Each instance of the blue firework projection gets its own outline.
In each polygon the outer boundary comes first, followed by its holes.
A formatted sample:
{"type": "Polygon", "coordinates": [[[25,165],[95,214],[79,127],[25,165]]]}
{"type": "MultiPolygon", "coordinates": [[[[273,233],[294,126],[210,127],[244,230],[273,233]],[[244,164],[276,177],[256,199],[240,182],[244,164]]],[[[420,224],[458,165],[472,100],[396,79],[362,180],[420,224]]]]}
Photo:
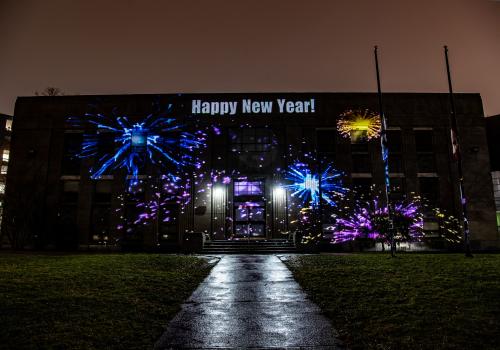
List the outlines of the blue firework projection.
{"type": "Polygon", "coordinates": [[[333,168],[330,164],[320,174],[312,172],[306,164],[297,162],[290,166],[285,175],[285,179],[293,183],[283,187],[292,191],[291,196],[297,196],[302,199],[302,203],[308,202],[314,206],[319,205],[320,198],[330,205],[335,206],[336,204],[335,199],[344,195],[348,190],[342,186],[342,173],[333,168]]]}
{"type": "Polygon", "coordinates": [[[132,183],[137,180],[140,170],[148,162],[159,165],[163,173],[172,174],[188,166],[199,168],[201,165],[194,151],[205,146],[206,134],[202,132],[190,133],[182,130],[182,126],[176,119],[165,116],[171,111],[171,104],[163,112],[157,107],[154,112],[141,120],[132,119],[119,113],[116,107],[109,116],[102,113],[86,113],[83,122],[93,126],[93,132],[85,134],[81,152],[79,156],[83,158],[96,158],[96,164],[90,171],[92,179],[98,179],[107,173],[124,167],[132,183]]]}

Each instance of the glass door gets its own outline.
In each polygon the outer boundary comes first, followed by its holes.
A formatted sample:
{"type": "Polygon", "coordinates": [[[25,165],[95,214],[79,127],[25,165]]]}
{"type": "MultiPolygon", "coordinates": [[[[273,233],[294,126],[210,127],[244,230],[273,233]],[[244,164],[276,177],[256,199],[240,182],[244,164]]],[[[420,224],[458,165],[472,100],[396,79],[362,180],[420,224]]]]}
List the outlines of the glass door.
{"type": "Polygon", "coordinates": [[[266,218],[265,212],[264,189],[264,181],[260,180],[249,180],[244,178],[235,180],[234,185],[234,238],[257,238],[266,236],[265,222],[266,218]]]}
{"type": "Polygon", "coordinates": [[[248,238],[265,237],[265,202],[237,202],[235,205],[235,211],[234,215],[235,221],[235,237],[244,238],[248,238]]]}

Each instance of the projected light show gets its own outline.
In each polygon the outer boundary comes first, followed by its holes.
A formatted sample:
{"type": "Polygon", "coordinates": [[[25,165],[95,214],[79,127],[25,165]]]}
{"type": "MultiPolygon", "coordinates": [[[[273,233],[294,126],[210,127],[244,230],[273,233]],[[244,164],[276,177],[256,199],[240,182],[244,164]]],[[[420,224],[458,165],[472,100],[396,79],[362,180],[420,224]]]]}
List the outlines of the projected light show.
{"type": "MultiPolygon", "coordinates": [[[[333,243],[339,243],[352,240],[359,238],[365,238],[379,240],[385,242],[389,241],[389,211],[388,207],[380,203],[380,199],[376,198],[373,200],[359,203],[357,207],[351,215],[337,219],[337,229],[333,236],[333,243]]],[[[392,207],[392,217],[397,239],[407,241],[417,241],[423,239],[423,217],[421,204],[418,198],[410,199],[396,202],[392,207]]]]}
{"type": "Polygon", "coordinates": [[[179,169],[188,166],[200,167],[200,163],[193,154],[193,150],[205,147],[205,134],[201,131],[194,134],[182,130],[182,126],[176,119],[167,117],[172,105],[168,105],[166,109],[162,111],[159,106],[155,106],[155,111],[143,119],[136,121],[119,112],[117,108],[113,109],[111,115],[100,113],[86,113],[84,119],[80,121],[79,118],[69,118],[74,123],[91,124],[96,132],[85,134],[81,152],[79,156],[83,158],[95,158],[96,164],[90,171],[92,179],[97,179],[117,169],[125,168],[132,184],[137,181],[140,169],[148,162],[159,165],[161,169],[169,174],[175,169],[179,169]],[[108,144],[104,145],[106,139],[108,144]]]}
{"type": "Polygon", "coordinates": [[[381,130],[381,123],[379,114],[372,112],[367,109],[363,110],[349,110],[341,114],[337,122],[337,129],[342,136],[346,138],[356,138],[365,137],[369,140],[379,137],[381,130]]]}
{"type": "Polygon", "coordinates": [[[342,186],[342,173],[338,171],[329,165],[320,174],[312,172],[306,164],[298,162],[290,166],[285,175],[285,179],[293,183],[283,187],[289,189],[292,195],[302,199],[302,203],[309,203],[315,207],[320,203],[320,198],[330,205],[336,206],[335,197],[342,196],[346,193],[347,189],[342,186]]]}

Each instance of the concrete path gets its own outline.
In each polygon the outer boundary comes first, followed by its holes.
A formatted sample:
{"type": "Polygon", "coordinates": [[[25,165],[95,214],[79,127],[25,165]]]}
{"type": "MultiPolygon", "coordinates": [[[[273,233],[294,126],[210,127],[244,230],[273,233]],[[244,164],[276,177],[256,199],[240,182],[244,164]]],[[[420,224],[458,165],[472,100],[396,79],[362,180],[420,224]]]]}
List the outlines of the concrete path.
{"type": "Polygon", "coordinates": [[[155,349],[193,349],[278,348],[340,349],[340,343],[335,337],[336,333],[327,319],[320,313],[320,309],[308,299],[286,266],[275,255],[226,255],[212,270],[210,274],[183,305],[181,310],[168,325],[164,333],[155,345],[155,349]]]}

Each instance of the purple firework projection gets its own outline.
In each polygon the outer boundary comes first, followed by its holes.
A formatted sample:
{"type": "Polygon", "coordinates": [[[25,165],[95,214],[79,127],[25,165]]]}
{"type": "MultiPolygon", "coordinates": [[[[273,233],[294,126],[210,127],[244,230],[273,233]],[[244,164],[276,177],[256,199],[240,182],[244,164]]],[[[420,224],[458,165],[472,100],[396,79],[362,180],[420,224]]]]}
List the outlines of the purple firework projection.
{"type": "Polygon", "coordinates": [[[140,208],[142,212],[138,216],[134,224],[145,224],[153,220],[160,220],[164,222],[169,222],[175,220],[176,214],[171,212],[171,204],[177,204],[181,212],[192,199],[191,190],[193,187],[193,182],[198,182],[193,173],[193,176],[175,177],[163,175],[157,183],[152,185],[154,192],[151,199],[137,204],[137,208],[140,208]]]}
{"type": "MultiPolygon", "coordinates": [[[[162,175],[158,180],[150,179],[150,187],[153,194],[149,200],[139,202],[136,206],[140,211],[133,223],[145,225],[158,221],[165,222],[174,222],[177,218],[177,211],[172,211],[172,205],[176,206],[180,212],[183,212],[188,204],[194,199],[205,194],[218,185],[228,185],[232,182],[232,178],[238,174],[236,171],[228,172],[224,170],[212,170],[208,179],[203,172],[186,172],[175,175],[162,175]]],[[[201,202],[206,205],[205,201],[201,202]]]]}
{"type": "MultiPolygon", "coordinates": [[[[389,219],[387,206],[382,206],[378,198],[371,201],[360,203],[354,211],[349,217],[337,219],[337,227],[336,231],[333,235],[332,243],[339,243],[360,238],[372,239],[387,242],[389,238],[389,219]]],[[[411,241],[417,241],[422,239],[423,235],[423,217],[421,204],[417,197],[412,200],[400,201],[393,204],[392,211],[394,227],[396,231],[396,238],[400,240],[411,241]]]]}

